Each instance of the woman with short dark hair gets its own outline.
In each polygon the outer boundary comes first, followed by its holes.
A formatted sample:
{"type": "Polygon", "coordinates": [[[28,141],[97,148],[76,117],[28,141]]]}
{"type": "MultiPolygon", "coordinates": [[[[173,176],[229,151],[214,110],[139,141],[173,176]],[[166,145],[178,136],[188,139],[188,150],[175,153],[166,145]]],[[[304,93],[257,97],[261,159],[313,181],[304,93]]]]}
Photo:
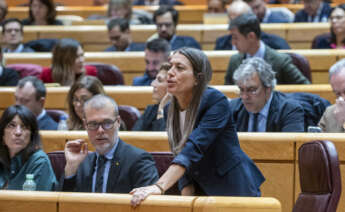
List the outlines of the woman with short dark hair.
{"type": "Polygon", "coordinates": [[[23,25],[64,25],[61,21],[56,19],[56,17],[57,13],[55,8],[55,4],[53,0],[30,0],[29,7],[29,16],[28,18],[23,20],[23,25]]]}
{"type": "Polygon", "coordinates": [[[36,185],[36,190],[47,191],[53,190],[56,183],[55,175],[48,157],[41,149],[41,142],[36,117],[31,111],[24,106],[20,105],[15,105],[7,108],[4,112],[0,120],[0,188],[12,190],[22,190],[22,187],[26,179],[26,174],[33,174],[36,185]]]}

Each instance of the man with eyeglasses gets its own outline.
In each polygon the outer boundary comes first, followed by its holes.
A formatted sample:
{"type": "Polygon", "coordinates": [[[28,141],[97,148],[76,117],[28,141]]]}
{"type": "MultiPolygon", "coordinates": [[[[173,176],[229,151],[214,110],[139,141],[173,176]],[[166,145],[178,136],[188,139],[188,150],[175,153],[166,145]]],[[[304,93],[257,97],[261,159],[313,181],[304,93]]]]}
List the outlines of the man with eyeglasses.
{"type": "Polygon", "coordinates": [[[29,47],[24,46],[23,41],[23,27],[22,23],[19,19],[15,18],[9,18],[11,19],[6,19],[2,24],[2,31],[3,51],[5,53],[11,53],[30,52],[34,52],[34,50],[29,47]]]}
{"type": "Polygon", "coordinates": [[[68,141],[65,146],[65,152],[66,164],[64,174],[60,181],[61,190],[66,191],[109,193],[129,193],[133,188],[145,186],[155,183],[158,179],[158,174],[153,160],[150,154],[142,150],[125,143],[118,136],[118,132],[120,124],[120,118],[117,105],[114,100],[107,96],[103,95],[96,95],[84,103],[84,123],[91,143],[96,150],[92,153],[88,153],[88,147],[86,142],[80,139],[76,140],[68,141]]]}
{"type": "Polygon", "coordinates": [[[199,43],[192,37],[188,36],[180,36],[176,35],[176,29],[178,22],[178,17],[179,15],[177,10],[172,6],[167,5],[163,5],[159,7],[159,9],[154,12],[153,19],[155,24],[156,24],[158,35],[158,37],[166,40],[170,43],[172,51],[182,47],[190,47],[194,48],[201,49],[201,47],[199,43]]]}
{"type": "Polygon", "coordinates": [[[322,0],[303,0],[304,8],[296,12],[294,22],[317,22],[315,23],[322,22],[328,22],[328,19],[332,9],[329,3],[325,2],[322,0]]]}
{"type": "Polygon", "coordinates": [[[254,57],[245,60],[235,71],[233,78],[240,91],[239,94],[240,98],[234,99],[230,101],[230,106],[232,110],[234,120],[237,127],[237,131],[242,132],[304,132],[305,128],[304,121],[304,111],[302,106],[297,102],[280,92],[273,90],[276,84],[275,73],[270,65],[260,58],[254,57]]]}

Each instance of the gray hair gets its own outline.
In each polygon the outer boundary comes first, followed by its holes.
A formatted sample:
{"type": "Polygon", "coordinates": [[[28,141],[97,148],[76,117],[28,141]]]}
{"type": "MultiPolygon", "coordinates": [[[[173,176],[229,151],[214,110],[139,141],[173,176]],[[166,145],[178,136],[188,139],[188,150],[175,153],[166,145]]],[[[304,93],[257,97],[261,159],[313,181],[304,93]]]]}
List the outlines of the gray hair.
{"type": "Polygon", "coordinates": [[[338,61],[334,64],[333,64],[329,70],[329,79],[334,75],[340,73],[341,70],[345,69],[345,58],[343,59],[342,59],[338,61]]]}
{"type": "Polygon", "coordinates": [[[118,106],[114,99],[111,98],[111,97],[101,94],[100,94],[93,96],[93,97],[84,103],[83,111],[84,113],[84,118],[86,118],[85,113],[86,108],[90,107],[90,108],[94,109],[99,110],[105,107],[109,104],[111,104],[114,110],[114,115],[115,117],[118,116],[119,112],[118,106]]]}
{"type": "Polygon", "coordinates": [[[239,83],[237,82],[242,82],[247,80],[251,78],[253,73],[257,73],[261,81],[265,87],[274,89],[273,88],[275,87],[277,80],[276,82],[275,74],[276,74],[273,70],[271,65],[269,64],[264,60],[258,57],[255,57],[244,60],[242,63],[235,71],[233,77],[233,79],[237,85],[239,83]]]}

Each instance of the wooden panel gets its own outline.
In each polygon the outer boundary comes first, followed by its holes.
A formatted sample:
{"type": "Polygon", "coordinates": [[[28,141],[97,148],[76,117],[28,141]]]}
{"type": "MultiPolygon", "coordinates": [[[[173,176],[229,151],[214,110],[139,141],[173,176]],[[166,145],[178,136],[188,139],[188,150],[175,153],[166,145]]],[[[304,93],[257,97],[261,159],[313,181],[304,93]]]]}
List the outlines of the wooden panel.
{"type": "Polygon", "coordinates": [[[58,198],[58,193],[50,192],[36,192],[18,191],[0,190],[0,211],[7,212],[35,212],[39,211],[50,212],[57,212],[58,210],[57,206],[58,198]]]}
{"type": "Polygon", "coordinates": [[[200,197],[195,200],[193,211],[196,212],[229,212],[227,211],[236,212],[281,212],[281,206],[280,202],[276,199],[272,198],[266,198],[244,197],[234,197],[228,198],[230,197],[200,197]]]}

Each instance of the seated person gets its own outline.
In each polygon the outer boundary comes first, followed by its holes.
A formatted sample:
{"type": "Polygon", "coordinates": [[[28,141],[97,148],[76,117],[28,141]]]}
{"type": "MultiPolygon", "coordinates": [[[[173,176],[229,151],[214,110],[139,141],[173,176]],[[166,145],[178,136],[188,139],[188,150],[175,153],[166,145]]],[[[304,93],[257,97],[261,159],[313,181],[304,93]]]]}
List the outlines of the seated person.
{"type": "Polygon", "coordinates": [[[109,1],[105,0],[93,0],[93,6],[100,6],[107,5],[105,4],[109,1]]]}
{"type": "Polygon", "coordinates": [[[68,111],[69,117],[67,121],[69,130],[85,130],[85,127],[83,123],[83,107],[85,102],[93,96],[99,94],[105,94],[102,83],[98,78],[91,76],[83,76],[71,86],[67,95],[68,111]]]}
{"type": "Polygon", "coordinates": [[[303,3],[304,4],[304,8],[296,12],[294,22],[328,22],[328,19],[331,12],[331,6],[327,3],[322,0],[304,0],[303,3]]]}
{"type": "Polygon", "coordinates": [[[84,66],[84,53],[82,48],[78,41],[72,39],[64,38],[59,41],[54,48],[52,54],[52,68],[44,68],[40,76],[41,80],[45,83],[58,83],[63,86],[68,86],[73,84],[80,76],[85,75],[97,76],[97,69],[93,66],[84,66]]]}
{"type": "MultiPolygon", "coordinates": [[[[157,29],[158,37],[166,40],[170,43],[172,51],[178,49],[182,47],[190,47],[194,48],[201,49],[201,47],[199,43],[192,37],[188,36],[182,36],[176,35],[176,29],[178,22],[178,15],[179,17],[178,11],[172,6],[168,6],[164,5],[159,7],[159,9],[154,12],[153,18],[154,22],[156,25],[157,29]]],[[[153,35],[149,40],[153,38],[157,37],[157,35],[153,35]]]]}
{"type": "Polygon", "coordinates": [[[207,11],[209,13],[226,13],[226,0],[208,0],[208,4],[207,11]]]}
{"type": "Polygon", "coordinates": [[[270,65],[260,58],[256,57],[244,60],[242,64],[238,67],[234,73],[233,78],[240,90],[240,98],[234,99],[230,101],[230,108],[232,109],[233,117],[237,127],[237,131],[242,132],[304,132],[304,111],[302,106],[297,102],[291,99],[288,99],[282,92],[274,91],[275,83],[276,85],[275,73],[270,65]]]}
{"type": "Polygon", "coordinates": [[[110,20],[107,22],[108,35],[110,42],[111,40],[112,46],[108,47],[105,51],[144,51],[145,49],[145,44],[141,43],[136,43],[132,42],[131,33],[129,23],[127,19],[123,18],[114,18],[110,20]]]}
{"type": "Polygon", "coordinates": [[[163,98],[167,93],[167,85],[168,87],[167,78],[167,73],[170,68],[170,63],[163,63],[154,81],[152,81],[151,85],[153,88],[152,99],[156,104],[152,105],[148,105],[144,113],[137,121],[131,131],[165,131],[166,126],[165,121],[163,117],[163,111],[164,107],[169,99],[170,98],[163,98]]]}
{"type": "Polygon", "coordinates": [[[263,59],[272,66],[273,71],[276,72],[276,78],[278,84],[309,84],[309,81],[293,63],[291,58],[288,54],[280,53],[271,48],[263,43],[260,39],[261,30],[259,21],[254,14],[250,13],[246,13],[239,16],[231,21],[229,28],[233,37],[232,44],[235,45],[239,53],[235,54],[231,56],[229,64],[225,78],[225,84],[233,84],[233,73],[239,66],[245,58],[258,57],[263,59]]]}
{"type": "Polygon", "coordinates": [[[37,118],[38,126],[40,130],[57,130],[58,124],[49,116],[44,108],[45,101],[46,95],[46,90],[45,86],[42,81],[33,76],[27,76],[19,81],[15,92],[15,96],[16,104],[26,106],[37,118]]]}
{"type": "Polygon", "coordinates": [[[8,6],[6,0],[0,0],[0,23],[2,23],[5,19],[8,12],[8,6]]]}
{"type": "Polygon", "coordinates": [[[23,27],[22,22],[18,19],[14,18],[10,18],[2,22],[2,31],[3,51],[5,53],[11,53],[30,52],[34,52],[34,50],[29,47],[24,46],[23,41],[23,27]]]}
{"type": "Polygon", "coordinates": [[[8,68],[4,67],[3,62],[3,53],[0,45],[0,86],[16,86],[20,78],[20,75],[15,70],[8,68]]]}
{"type": "Polygon", "coordinates": [[[149,6],[160,5],[183,5],[183,3],[177,0],[134,0],[132,4],[135,5],[145,5],[149,6]]]}
{"type": "Polygon", "coordinates": [[[20,105],[15,105],[7,108],[4,112],[0,120],[0,137],[1,141],[0,150],[0,188],[10,190],[22,190],[22,187],[26,179],[26,174],[33,174],[36,185],[36,190],[41,191],[49,191],[53,190],[56,183],[55,175],[48,157],[41,149],[41,142],[35,115],[28,109],[24,106],[20,105]]]}
{"type": "Polygon", "coordinates": [[[151,85],[152,81],[155,79],[160,67],[163,62],[167,62],[170,54],[170,46],[169,44],[166,40],[158,38],[147,42],[145,52],[145,61],[146,65],[145,68],[145,72],[143,76],[135,77],[133,80],[133,85],[136,86],[140,86],[151,85]]]}
{"type": "Polygon", "coordinates": [[[333,8],[331,14],[329,18],[331,26],[330,29],[330,33],[319,35],[318,36],[314,38],[312,48],[317,49],[344,49],[345,47],[345,4],[341,4],[333,8]]]}
{"type": "Polygon", "coordinates": [[[345,130],[345,100],[344,102],[345,96],[345,58],[336,63],[330,68],[329,73],[329,81],[333,91],[337,98],[336,103],[328,107],[324,113],[319,123],[319,125],[323,132],[333,132],[331,133],[344,132],[345,130]]]}
{"type": "MultiPolygon", "coordinates": [[[[274,49],[290,49],[290,47],[288,43],[282,38],[277,35],[273,34],[266,33],[262,31],[261,32],[260,39],[268,46],[274,49]]],[[[227,11],[229,19],[229,22],[234,19],[240,15],[247,13],[252,11],[248,4],[242,1],[234,1],[234,2],[230,4],[227,11]]],[[[219,37],[216,41],[215,50],[236,50],[236,48],[232,43],[232,36],[229,29],[229,34],[219,37]]]]}
{"type": "Polygon", "coordinates": [[[153,160],[150,154],[142,150],[123,142],[118,136],[118,132],[120,124],[120,118],[117,105],[112,98],[102,95],[96,95],[86,102],[84,106],[84,123],[91,143],[95,148],[96,152],[88,153],[87,143],[83,140],[79,139],[66,142],[65,149],[66,164],[64,174],[61,178],[60,185],[62,191],[91,192],[112,193],[127,193],[136,187],[149,185],[155,183],[158,179],[158,173],[153,160]]]}
{"type": "Polygon", "coordinates": [[[62,21],[56,19],[57,12],[56,11],[55,4],[53,0],[30,0],[29,5],[29,16],[28,18],[23,20],[23,25],[63,25],[62,21]]]}

